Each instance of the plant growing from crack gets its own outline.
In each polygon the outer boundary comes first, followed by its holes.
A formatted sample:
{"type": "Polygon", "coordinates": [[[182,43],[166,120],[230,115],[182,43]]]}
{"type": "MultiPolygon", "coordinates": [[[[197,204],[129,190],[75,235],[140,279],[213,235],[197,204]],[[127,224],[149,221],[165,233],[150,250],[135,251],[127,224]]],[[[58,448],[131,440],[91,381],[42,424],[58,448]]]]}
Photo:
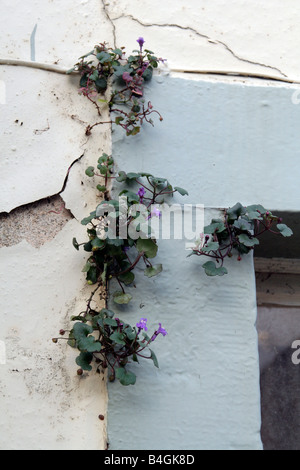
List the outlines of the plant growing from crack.
{"type": "Polygon", "coordinates": [[[81,57],[78,62],[68,73],[79,72],[81,76],[79,92],[83,95],[95,106],[98,116],[101,117],[101,109],[103,105],[108,107],[110,115],[115,114],[115,118],[108,121],[99,121],[87,126],[85,135],[90,135],[94,127],[103,124],[114,124],[123,128],[127,136],[139,134],[143,121],[154,125],[152,117],[155,113],[163,121],[161,114],[154,109],[152,103],[144,99],[144,84],[152,79],[153,72],[163,60],[156,57],[152,51],[143,48],[145,41],[141,36],[137,41],[140,49],[134,51],[127,58],[123,47],[113,49],[108,47],[105,43],[95,46],[93,50],[81,57]]]}
{"type": "Polygon", "coordinates": [[[258,238],[266,232],[289,237],[294,234],[291,229],[282,223],[282,219],[272,214],[271,211],[267,210],[261,205],[253,205],[245,207],[240,203],[238,203],[230,209],[225,210],[223,219],[213,219],[209,225],[204,228],[204,232],[200,237],[192,251],[188,256],[202,256],[210,258],[203,266],[205,273],[209,276],[222,276],[228,272],[224,266],[224,262],[227,257],[231,258],[236,251],[238,255],[237,259],[241,261],[243,255],[250,253],[260,242],[258,238]]]}
{"type": "Polygon", "coordinates": [[[92,295],[85,311],[71,319],[75,322],[73,328],[69,331],[61,330],[59,338],[52,338],[55,343],[62,339],[67,339],[68,345],[73,348],[77,348],[80,354],[76,359],[76,363],[80,368],[77,372],[78,375],[82,375],[84,371],[91,371],[94,363],[96,367],[96,372],[101,373],[108,368],[108,377],[111,382],[118,379],[121,384],[125,386],[136,384],[136,374],[127,368],[131,361],[139,363],[140,359],[148,359],[152,360],[155,367],[159,367],[158,361],[154,352],[150,347],[159,335],[166,336],[168,332],[160,325],[149,337],[146,332],[148,330],[146,318],[141,318],[139,322],[132,326],[116,317],[114,312],[105,308],[98,311],[94,310],[91,306],[92,295]],[[67,332],[69,337],[63,338],[67,332]]]}
{"type": "Polygon", "coordinates": [[[182,188],[172,186],[166,178],[156,177],[151,174],[119,171],[118,176],[113,176],[114,159],[104,153],[99,159],[97,168],[91,167],[87,168],[86,175],[92,178],[99,177],[102,183],[97,185],[97,189],[105,195],[104,199],[91,214],[80,222],[87,227],[88,241],[79,244],[75,237],[72,244],[78,251],[81,245],[90,255],[83,269],[86,274],[87,283],[91,285],[98,284],[107,290],[109,282],[114,279],[119,286],[119,290],[113,293],[113,301],[118,304],[128,304],[132,298],[131,294],[124,290],[130,286],[134,285],[135,279],[134,269],[140,262],[144,263],[144,275],[151,278],[161,273],[163,269],[162,264],[153,264],[153,260],[157,255],[158,247],[153,228],[153,219],[161,217],[160,204],[164,203],[165,199],[177,192],[183,196],[189,193],[182,188]],[[117,199],[110,199],[108,185],[113,178],[124,187],[120,192],[117,199]],[[136,185],[136,190],[132,190],[133,185],[136,185]]]}
{"type": "MultiPolygon", "coordinates": [[[[87,284],[96,286],[88,300],[86,310],[79,315],[71,318],[75,323],[68,336],[67,341],[70,346],[78,349],[80,353],[75,362],[80,366],[78,374],[92,370],[92,363],[96,362],[98,373],[109,368],[109,380],[118,379],[122,385],[133,385],[136,381],[136,375],[126,367],[131,361],[139,362],[140,358],[151,359],[157,368],[159,362],[150,346],[160,333],[165,336],[168,332],[160,325],[149,338],[147,334],[147,318],[142,318],[134,327],[115,317],[115,313],[105,308],[98,311],[92,307],[95,295],[103,288],[107,293],[109,282],[115,278],[121,289],[113,293],[113,299],[116,304],[128,304],[132,298],[131,294],[125,292],[125,288],[135,283],[134,269],[140,261],[144,263],[144,275],[151,278],[161,273],[163,268],[161,264],[153,265],[152,261],[156,256],[158,250],[157,239],[151,238],[152,232],[150,222],[153,217],[160,217],[159,205],[176,192],[184,196],[188,192],[178,187],[174,187],[164,178],[158,178],[148,173],[127,173],[121,170],[116,177],[113,172],[114,159],[104,153],[98,160],[97,168],[89,166],[86,170],[86,175],[91,178],[98,177],[102,183],[97,185],[97,190],[104,195],[104,199],[92,213],[80,223],[87,227],[88,241],[80,244],[73,238],[73,245],[78,251],[81,245],[90,255],[83,269],[86,274],[87,284]],[[110,199],[109,184],[113,178],[123,187],[118,199],[110,199]],[[133,183],[137,185],[136,191],[131,190],[133,183]]],[[[66,331],[61,329],[59,338],[52,338],[55,343],[65,335],[66,331]]]]}

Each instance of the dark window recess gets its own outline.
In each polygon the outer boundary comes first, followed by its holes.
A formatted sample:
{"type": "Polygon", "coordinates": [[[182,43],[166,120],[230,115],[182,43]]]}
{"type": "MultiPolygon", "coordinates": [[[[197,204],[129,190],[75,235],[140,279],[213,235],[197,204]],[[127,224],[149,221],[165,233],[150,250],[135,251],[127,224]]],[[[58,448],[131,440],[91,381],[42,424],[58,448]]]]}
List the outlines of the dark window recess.
{"type": "Polygon", "coordinates": [[[261,404],[261,411],[262,421],[261,434],[264,450],[300,450],[300,363],[300,308],[300,213],[280,213],[274,211],[275,215],[280,215],[288,226],[292,228],[294,236],[289,239],[267,235],[261,238],[261,244],[255,252],[255,261],[258,310],[257,327],[259,342],[260,372],[261,404]]]}

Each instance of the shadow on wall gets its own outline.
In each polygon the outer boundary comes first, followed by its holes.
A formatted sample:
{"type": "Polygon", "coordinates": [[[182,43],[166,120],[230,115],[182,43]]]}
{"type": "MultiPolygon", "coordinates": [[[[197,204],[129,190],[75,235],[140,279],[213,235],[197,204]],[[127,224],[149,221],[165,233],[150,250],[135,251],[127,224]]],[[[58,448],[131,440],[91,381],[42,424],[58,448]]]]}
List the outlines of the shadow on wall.
{"type": "Polygon", "coordinates": [[[288,239],[280,236],[275,236],[271,233],[266,232],[260,239],[260,245],[255,248],[255,257],[272,258],[287,258],[300,259],[300,212],[281,212],[273,210],[273,214],[283,219],[283,223],[292,229],[294,235],[288,239]]]}
{"type": "Polygon", "coordinates": [[[262,426],[261,435],[265,450],[300,450],[300,365],[293,364],[292,359],[293,350],[290,347],[277,354],[275,360],[266,366],[261,372],[261,392],[262,426]]]}

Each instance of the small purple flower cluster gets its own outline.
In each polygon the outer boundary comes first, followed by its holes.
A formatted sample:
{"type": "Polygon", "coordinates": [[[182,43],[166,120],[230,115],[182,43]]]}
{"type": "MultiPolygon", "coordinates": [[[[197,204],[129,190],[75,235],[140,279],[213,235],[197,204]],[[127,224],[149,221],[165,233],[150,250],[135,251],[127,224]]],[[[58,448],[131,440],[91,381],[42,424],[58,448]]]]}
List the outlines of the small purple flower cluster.
{"type": "MultiPolygon", "coordinates": [[[[152,343],[155,340],[159,334],[161,334],[164,336],[168,335],[167,334],[167,331],[162,327],[161,323],[159,323],[159,327],[154,333],[151,338],[152,343]]],[[[148,331],[147,322],[147,318],[141,318],[139,322],[136,325],[139,330],[139,332],[142,330],[148,331]]]]}
{"type": "Polygon", "coordinates": [[[145,189],[142,187],[140,187],[137,193],[137,195],[138,195],[140,199],[140,203],[142,204],[143,203],[143,199],[146,193],[145,189]]]}

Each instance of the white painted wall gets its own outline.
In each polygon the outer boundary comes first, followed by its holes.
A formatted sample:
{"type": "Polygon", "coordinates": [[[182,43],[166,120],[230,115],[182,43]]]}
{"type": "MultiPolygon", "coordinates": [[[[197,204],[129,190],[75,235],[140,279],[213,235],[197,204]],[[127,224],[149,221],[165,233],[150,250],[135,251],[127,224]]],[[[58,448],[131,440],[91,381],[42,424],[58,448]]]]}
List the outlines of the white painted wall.
{"type": "MultiPolygon", "coordinates": [[[[98,414],[105,414],[107,404],[106,387],[98,376],[79,381],[75,374],[72,354],[51,343],[51,339],[85,300],[87,293],[80,271],[83,256],[70,246],[72,237],[83,233],[79,221],[96,203],[92,182],[83,176],[86,166],[93,165],[101,152],[111,152],[110,129],[97,127],[88,142],[83,132],[94,111],[76,92],[76,81],[61,75],[27,68],[0,65],[1,185],[1,213],[58,193],[71,163],[84,154],[81,160],[72,167],[66,189],[61,196],[74,217],[54,239],[37,250],[26,242],[0,250],[1,294],[0,340],[5,342],[5,360],[0,356],[1,426],[0,447],[4,449],[105,448],[106,422],[98,421],[98,414]]],[[[190,280],[192,295],[186,300],[185,286],[174,271],[173,248],[163,245],[160,255],[169,254],[170,260],[161,279],[176,321],[166,320],[170,335],[157,343],[162,370],[151,372],[157,381],[152,390],[145,374],[136,389],[119,390],[113,383],[110,390],[109,438],[113,448],[159,446],[155,429],[160,426],[170,438],[163,447],[260,448],[257,342],[254,326],[256,312],[252,262],[250,258],[237,267],[233,263],[228,277],[210,282],[194,264],[188,265],[182,260],[185,278],[190,280]],[[181,303],[199,319],[199,334],[188,347],[193,359],[187,366],[177,365],[174,374],[170,373],[177,324],[181,324],[181,303]],[[132,406],[138,391],[145,395],[147,389],[149,408],[143,409],[151,423],[147,443],[141,432],[129,444],[117,428],[117,420],[128,418],[118,400],[125,401],[136,420],[141,419],[132,406]],[[188,421],[185,417],[190,400],[197,410],[188,421]],[[228,301],[224,304],[221,297],[215,298],[215,283],[228,301]],[[154,412],[164,417],[164,423],[152,421],[154,412]],[[169,402],[164,386],[173,393],[169,402]],[[225,427],[220,431],[220,420],[225,427]]],[[[147,47],[168,60],[168,69],[198,72],[231,72],[272,77],[286,81],[300,79],[298,26],[300,6],[291,0],[254,1],[242,0],[232,2],[199,0],[163,2],[152,1],[46,0],[10,1],[2,0],[2,33],[0,59],[36,60],[67,69],[95,44],[104,41],[133,50],[137,36],[145,36],[147,47]]],[[[260,202],[279,210],[298,210],[297,170],[299,106],[292,104],[291,96],[298,87],[287,83],[214,75],[177,76],[173,72],[170,77],[163,74],[151,86],[153,102],[162,112],[165,121],[145,130],[135,141],[114,137],[113,151],[118,164],[130,166],[125,156],[130,155],[133,170],[139,165],[147,171],[160,171],[190,191],[190,201],[204,203],[209,210],[234,204],[238,200],[246,204],[260,202]],[[247,163],[256,162],[250,172],[247,163]],[[193,177],[186,172],[189,164],[193,177]]],[[[153,321],[168,307],[156,298],[153,321]]],[[[147,280],[146,306],[150,309],[153,301],[147,280]]]]}

